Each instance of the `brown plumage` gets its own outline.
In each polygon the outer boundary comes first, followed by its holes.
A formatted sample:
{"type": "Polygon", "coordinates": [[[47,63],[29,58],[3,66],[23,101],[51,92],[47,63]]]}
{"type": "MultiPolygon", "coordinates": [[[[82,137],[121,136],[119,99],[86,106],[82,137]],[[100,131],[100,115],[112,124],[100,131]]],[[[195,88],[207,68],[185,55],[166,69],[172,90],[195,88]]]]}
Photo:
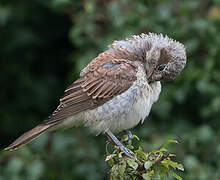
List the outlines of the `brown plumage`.
{"type": "MultiPolygon", "coordinates": [[[[37,137],[45,131],[57,125],[60,121],[64,120],[70,116],[81,112],[89,109],[93,109],[105,103],[105,102],[122,93],[129,88],[136,79],[135,73],[136,75],[135,68],[131,64],[127,63],[122,59],[115,59],[113,62],[112,59],[108,59],[108,61],[102,61],[96,69],[92,69],[82,77],[77,80],[65,90],[64,96],[60,98],[60,104],[57,108],[48,119],[42,124],[25,133],[9,146],[5,150],[13,150],[21,146],[26,144],[30,141],[37,137]]],[[[101,59],[97,59],[100,61],[101,59]]]]}
{"type": "Polygon", "coordinates": [[[29,131],[25,133],[17,139],[9,146],[6,148],[4,149],[7,150],[14,150],[21,146],[22,146],[28,143],[36,138],[40,135],[45,131],[50,128],[54,126],[57,123],[53,123],[49,124],[41,124],[37,126],[29,131]]]}
{"type": "Polygon", "coordinates": [[[157,66],[161,65],[162,64],[167,64],[171,58],[171,55],[170,55],[168,50],[164,48],[163,47],[160,51],[161,55],[160,53],[160,57],[158,61],[157,66]]]}
{"type": "Polygon", "coordinates": [[[84,76],[77,80],[70,86],[66,89],[64,95],[60,100],[60,104],[58,107],[45,123],[48,124],[63,120],[69,116],[89,109],[93,109],[103,104],[107,101],[120,94],[129,88],[136,79],[135,74],[136,74],[135,69],[133,66],[126,62],[122,59],[115,59],[114,61],[108,58],[108,61],[101,62],[97,68],[87,73],[84,76]]]}

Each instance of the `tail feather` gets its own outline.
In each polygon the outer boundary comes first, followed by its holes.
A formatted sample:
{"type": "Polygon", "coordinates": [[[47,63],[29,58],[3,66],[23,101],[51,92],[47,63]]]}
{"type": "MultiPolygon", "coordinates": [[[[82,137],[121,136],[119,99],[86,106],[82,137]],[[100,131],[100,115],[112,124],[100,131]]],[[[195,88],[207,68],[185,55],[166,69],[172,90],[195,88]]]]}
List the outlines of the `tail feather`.
{"type": "Polygon", "coordinates": [[[41,135],[44,132],[48,129],[56,124],[57,123],[54,123],[50,124],[41,124],[32,129],[25,133],[17,139],[10,145],[6,148],[4,149],[7,150],[11,150],[9,151],[15,150],[20,147],[30,142],[34,139],[41,135]]]}

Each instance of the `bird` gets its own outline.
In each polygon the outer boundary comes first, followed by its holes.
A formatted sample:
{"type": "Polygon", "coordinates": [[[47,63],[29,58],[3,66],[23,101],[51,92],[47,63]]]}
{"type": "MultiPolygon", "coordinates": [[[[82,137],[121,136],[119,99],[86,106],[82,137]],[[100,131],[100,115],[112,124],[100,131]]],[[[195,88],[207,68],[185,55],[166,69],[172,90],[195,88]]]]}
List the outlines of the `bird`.
{"type": "Polygon", "coordinates": [[[18,138],[4,150],[14,150],[28,143],[43,133],[49,131],[74,127],[82,125],[88,127],[94,134],[105,134],[128,156],[132,156],[132,151],[126,148],[116,137],[113,133],[116,133],[133,128],[139,123],[143,123],[148,116],[152,106],[158,99],[161,91],[161,83],[174,80],[177,76],[182,71],[186,64],[186,51],[183,44],[165,35],[153,33],[142,34],[130,36],[129,38],[114,41],[108,47],[108,49],[101,53],[88,64],[80,73],[79,78],[66,88],[64,94],[60,99],[60,103],[53,113],[44,121],[18,138]]]}

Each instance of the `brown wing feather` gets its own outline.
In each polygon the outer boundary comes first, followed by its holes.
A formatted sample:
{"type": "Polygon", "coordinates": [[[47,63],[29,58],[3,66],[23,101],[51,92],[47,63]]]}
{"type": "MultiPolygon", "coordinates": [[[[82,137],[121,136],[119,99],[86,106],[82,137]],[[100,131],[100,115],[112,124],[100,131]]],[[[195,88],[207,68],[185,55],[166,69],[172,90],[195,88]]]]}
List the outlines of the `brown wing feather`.
{"type": "Polygon", "coordinates": [[[4,149],[7,150],[14,150],[30,142],[34,139],[41,135],[44,132],[48,129],[54,126],[55,125],[57,124],[55,123],[51,123],[49,124],[41,124],[32,129],[25,133],[17,139],[10,145],[6,148],[4,149]]]}
{"type": "Polygon", "coordinates": [[[80,78],[67,88],[63,96],[60,100],[60,104],[57,108],[45,123],[52,123],[63,120],[70,116],[75,114],[89,109],[93,109],[103,104],[109,100],[127,90],[133,83],[136,79],[136,73],[135,69],[132,65],[127,63],[122,59],[118,59],[114,61],[106,61],[99,65],[95,70],[93,69],[87,73],[87,74],[80,78]]]}

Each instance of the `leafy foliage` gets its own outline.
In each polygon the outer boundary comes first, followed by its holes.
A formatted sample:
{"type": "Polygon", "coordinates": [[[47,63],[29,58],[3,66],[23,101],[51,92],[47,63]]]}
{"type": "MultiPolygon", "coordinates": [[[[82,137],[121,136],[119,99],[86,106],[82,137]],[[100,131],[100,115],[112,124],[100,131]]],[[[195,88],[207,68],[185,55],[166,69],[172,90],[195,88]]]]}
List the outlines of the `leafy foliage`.
{"type": "MultiPolygon", "coordinates": [[[[106,160],[111,168],[110,171],[110,180],[127,179],[142,179],[147,180],[156,179],[160,179],[164,177],[172,176],[179,180],[183,179],[173,171],[178,170],[184,171],[183,165],[173,161],[170,159],[176,155],[172,154],[168,154],[166,147],[171,143],[178,143],[174,140],[169,140],[165,143],[157,150],[152,151],[147,153],[143,151],[143,150],[140,146],[135,150],[134,146],[132,145],[132,141],[129,142],[127,141],[128,137],[125,137],[122,142],[127,145],[126,147],[134,151],[134,156],[130,157],[124,156],[124,153],[120,151],[120,150],[116,145],[114,150],[112,154],[107,151],[106,160]]],[[[138,136],[133,136],[136,137],[138,136]]]]}

